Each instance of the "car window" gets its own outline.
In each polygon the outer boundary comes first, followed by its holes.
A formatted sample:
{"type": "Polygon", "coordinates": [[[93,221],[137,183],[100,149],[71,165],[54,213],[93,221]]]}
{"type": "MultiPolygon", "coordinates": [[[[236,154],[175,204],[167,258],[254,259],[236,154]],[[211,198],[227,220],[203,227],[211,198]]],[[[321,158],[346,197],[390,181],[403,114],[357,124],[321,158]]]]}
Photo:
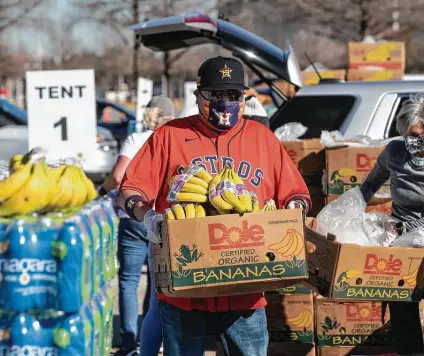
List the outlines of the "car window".
{"type": "Polygon", "coordinates": [[[9,118],[4,115],[4,113],[0,112],[0,127],[2,127],[10,125],[16,125],[16,123],[9,118]]]}
{"type": "Polygon", "coordinates": [[[298,122],[309,128],[302,138],[319,138],[322,130],[326,130],[331,131],[339,129],[353,107],[356,100],[355,96],[349,96],[296,96],[284,106],[282,110],[276,114],[271,124],[271,128],[273,131],[285,124],[291,122],[298,122]]]}
{"type": "Polygon", "coordinates": [[[98,120],[102,123],[121,123],[125,120],[126,116],[125,113],[114,108],[109,106],[105,106],[107,107],[104,107],[101,114],[98,120]]]}
{"type": "Polygon", "coordinates": [[[391,124],[388,135],[389,138],[398,136],[400,135],[397,130],[396,127],[396,118],[399,113],[403,103],[408,99],[409,99],[409,96],[403,96],[396,102],[398,106],[395,109],[395,110],[391,124]]]}

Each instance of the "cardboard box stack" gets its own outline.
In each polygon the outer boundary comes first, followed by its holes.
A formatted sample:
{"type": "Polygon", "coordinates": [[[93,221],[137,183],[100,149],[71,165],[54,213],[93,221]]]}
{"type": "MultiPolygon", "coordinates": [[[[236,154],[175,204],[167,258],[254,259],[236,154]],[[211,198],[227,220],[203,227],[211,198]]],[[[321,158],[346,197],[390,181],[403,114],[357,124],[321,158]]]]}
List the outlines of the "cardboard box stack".
{"type": "MultiPolygon", "coordinates": [[[[348,190],[357,186],[361,185],[373,167],[379,155],[385,147],[369,147],[365,146],[359,147],[346,146],[342,147],[327,148],[325,153],[326,173],[326,205],[348,190]]],[[[390,187],[390,183],[388,180],[378,192],[380,198],[373,198],[366,211],[380,211],[390,214],[391,210],[390,187]]]]}
{"type": "Polygon", "coordinates": [[[348,45],[348,54],[349,60],[348,81],[369,81],[392,80],[402,80],[405,70],[405,42],[386,42],[378,43],[350,42],[348,45]]]}
{"type": "Polygon", "coordinates": [[[308,187],[312,201],[312,209],[309,214],[309,216],[316,216],[319,211],[325,206],[325,196],[322,189],[322,177],[325,166],[325,151],[324,146],[322,146],[319,139],[303,139],[305,140],[287,141],[283,141],[282,144],[290,157],[302,175],[308,187]]]}
{"type": "MultiPolygon", "coordinates": [[[[346,76],[346,70],[342,69],[337,70],[337,69],[333,70],[319,70],[319,74],[321,78],[330,79],[336,79],[345,80],[346,76]]],[[[318,84],[320,80],[319,76],[317,74],[314,70],[308,71],[303,70],[301,74],[302,77],[302,81],[303,85],[309,85],[318,84]]]]}

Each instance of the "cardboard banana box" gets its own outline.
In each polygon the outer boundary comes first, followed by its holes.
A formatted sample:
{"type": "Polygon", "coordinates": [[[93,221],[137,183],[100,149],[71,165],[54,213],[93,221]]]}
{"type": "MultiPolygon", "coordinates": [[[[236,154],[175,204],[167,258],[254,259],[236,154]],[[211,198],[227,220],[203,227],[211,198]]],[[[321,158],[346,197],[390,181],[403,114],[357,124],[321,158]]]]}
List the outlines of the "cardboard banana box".
{"type": "Polygon", "coordinates": [[[290,286],[273,291],[268,292],[268,293],[287,294],[311,294],[312,292],[311,288],[303,283],[299,283],[290,286]]]}
{"type": "Polygon", "coordinates": [[[341,244],[336,241],[336,236],[330,234],[326,237],[305,226],[305,236],[308,253],[308,262],[309,276],[307,283],[315,288],[322,296],[339,299],[358,300],[403,301],[420,301],[424,291],[424,249],[416,248],[408,248],[365,246],[353,244],[341,244]]]}
{"type": "Polygon", "coordinates": [[[399,80],[403,80],[404,74],[404,70],[381,70],[359,69],[351,69],[348,73],[348,81],[376,81],[399,80]]]}
{"type": "Polygon", "coordinates": [[[301,209],[271,211],[241,215],[236,214],[215,216],[182,220],[166,220],[163,234],[163,244],[153,244],[152,251],[156,285],[164,294],[176,297],[197,297],[234,295],[280,289],[301,282],[307,278],[307,269],[305,257],[303,219],[301,209]]]}
{"type": "Polygon", "coordinates": [[[269,338],[270,342],[289,342],[314,343],[314,307],[312,294],[295,294],[287,295],[266,293],[265,295],[267,302],[266,310],[269,338]]]}
{"type": "Polygon", "coordinates": [[[377,43],[350,42],[348,45],[349,68],[377,67],[387,69],[400,70],[404,71],[406,59],[405,52],[405,43],[400,41],[396,42],[392,42],[377,43]]]}
{"type": "MultiPolygon", "coordinates": [[[[285,342],[269,342],[267,356],[316,356],[316,351],[314,343],[307,343],[285,342]]],[[[224,356],[224,353],[222,345],[219,341],[217,344],[217,349],[216,356],[224,356]]]]}
{"type": "MultiPolygon", "coordinates": [[[[326,149],[327,195],[341,195],[346,191],[361,184],[372,169],[379,155],[384,148],[382,147],[371,147],[367,146],[359,147],[351,147],[345,146],[326,149]]],[[[385,195],[390,198],[390,183],[388,180],[378,192],[381,195],[385,195]]]]}
{"type": "Polygon", "coordinates": [[[389,356],[393,356],[398,355],[394,351],[393,347],[389,346],[358,346],[354,347],[320,347],[318,350],[318,356],[361,356],[370,355],[389,356]]]}
{"type": "MultiPolygon", "coordinates": [[[[320,76],[321,78],[330,79],[336,79],[345,80],[346,74],[346,70],[342,69],[335,69],[333,70],[329,70],[319,71],[320,76]]],[[[302,77],[302,81],[303,85],[310,85],[319,84],[320,79],[318,75],[317,75],[315,71],[302,71],[301,75],[302,77]]]]}
{"type": "Polygon", "coordinates": [[[391,327],[389,321],[390,319],[388,305],[376,301],[340,302],[320,297],[315,298],[315,314],[316,320],[317,346],[385,346],[391,346],[393,343],[393,336],[390,331],[391,327]]]}

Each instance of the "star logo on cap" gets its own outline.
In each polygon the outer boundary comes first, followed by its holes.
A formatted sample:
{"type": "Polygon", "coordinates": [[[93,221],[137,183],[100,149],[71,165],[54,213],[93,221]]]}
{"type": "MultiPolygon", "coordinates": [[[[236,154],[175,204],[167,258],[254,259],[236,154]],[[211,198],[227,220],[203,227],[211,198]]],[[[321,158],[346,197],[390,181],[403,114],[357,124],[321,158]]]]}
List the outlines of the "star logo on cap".
{"type": "Polygon", "coordinates": [[[222,75],[221,79],[223,79],[227,78],[231,79],[231,75],[232,69],[228,67],[226,66],[228,65],[224,65],[224,68],[220,69],[219,71],[222,75]]]}

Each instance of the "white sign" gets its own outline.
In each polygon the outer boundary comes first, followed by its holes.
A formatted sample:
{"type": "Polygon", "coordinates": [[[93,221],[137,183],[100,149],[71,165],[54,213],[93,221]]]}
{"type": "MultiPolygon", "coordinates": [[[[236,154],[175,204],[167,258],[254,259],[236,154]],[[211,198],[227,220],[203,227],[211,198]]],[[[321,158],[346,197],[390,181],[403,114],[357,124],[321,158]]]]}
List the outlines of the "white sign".
{"type": "Polygon", "coordinates": [[[185,109],[190,109],[197,106],[196,103],[196,99],[194,93],[194,92],[197,88],[197,83],[193,81],[189,81],[184,83],[184,91],[185,105],[185,109]]]}
{"type": "Polygon", "coordinates": [[[143,120],[143,117],[146,106],[152,98],[153,94],[153,82],[152,80],[140,77],[138,81],[137,104],[136,119],[139,122],[143,120]]]}
{"type": "Polygon", "coordinates": [[[28,138],[29,149],[36,147],[42,147],[48,151],[48,158],[65,158],[74,157],[80,154],[84,156],[92,154],[96,148],[96,106],[94,70],[62,70],[60,71],[31,71],[26,73],[26,82],[28,113],[28,138]]]}

